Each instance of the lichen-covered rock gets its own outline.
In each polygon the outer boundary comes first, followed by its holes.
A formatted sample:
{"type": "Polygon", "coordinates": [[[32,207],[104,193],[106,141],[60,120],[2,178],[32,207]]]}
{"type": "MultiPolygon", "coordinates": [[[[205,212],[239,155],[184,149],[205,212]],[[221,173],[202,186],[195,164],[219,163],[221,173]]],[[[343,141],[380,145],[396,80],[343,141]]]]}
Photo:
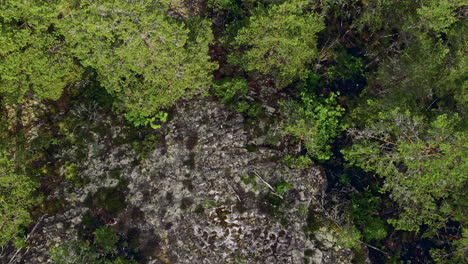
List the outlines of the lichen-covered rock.
{"type": "MultiPolygon", "coordinates": [[[[87,146],[85,158],[75,160],[78,170],[76,177],[84,180],[79,187],[65,182],[62,191],[54,193],[56,199],[64,199],[67,203],[62,212],[52,216],[46,216],[37,231],[31,238],[32,249],[22,258],[28,263],[40,263],[48,259],[47,249],[64,241],[74,239],[85,215],[90,214],[101,217],[106,224],[114,226],[125,236],[133,230],[138,230],[139,250],[144,257],[144,263],[216,263],[349,263],[352,256],[349,250],[333,246],[333,241],[326,244],[326,233],[319,233],[315,236],[305,232],[307,212],[313,198],[326,187],[326,177],[317,166],[303,170],[287,168],[281,161],[283,154],[279,147],[260,145],[252,131],[259,127],[246,127],[244,118],[212,101],[204,99],[178,104],[172,119],[157,133],[161,133],[160,143],[143,158],[138,159],[130,144],[115,144],[121,129],[114,127],[102,135],[94,134],[94,138],[87,146]],[[100,201],[105,208],[104,213],[92,211],[100,201]]],[[[58,160],[64,164],[66,159],[71,159],[76,151],[64,150],[58,160]]],[[[112,125],[102,117],[100,126],[112,125]]],[[[266,129],[275,130],[274,125],[262,126],[266,129]]]]}

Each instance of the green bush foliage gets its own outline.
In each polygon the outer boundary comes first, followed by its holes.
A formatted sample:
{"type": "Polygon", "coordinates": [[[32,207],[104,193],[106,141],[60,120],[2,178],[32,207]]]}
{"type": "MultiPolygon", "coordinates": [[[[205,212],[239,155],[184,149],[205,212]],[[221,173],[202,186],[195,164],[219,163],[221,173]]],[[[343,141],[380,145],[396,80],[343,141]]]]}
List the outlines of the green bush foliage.
{"type": "Polygon", "coordinates": [[[436,263],[441,264],[454,264],[465,263],[468,257],[468,250],[467,252],[468,244],[468,236],[467,232],[464,228],[462,231],[462,237],[455,240],[450,247],[446,248],[431,249],[430,252],[431,256],[436,263]]]}
{"type": "MultiPolygon", "coordinates": [[[[426,224],[436,229],[441,227],[456,210],[450,205],[450,201],[460,194],[465,186],[467,176],[465,172],[468,168],[467,156],[467,134],[459,126],[460,118],[457,114],[450,116],[443,114],[437,115],[432,120],[419,116],[412,115],[409,111],[397,108],[392,111],[377,112],[374,122],[368,119],[365,126],[358,130],[354,129],[347,130],[355,139],[354,143],[350,148],[343,150],[344,155],[351,164],[358,166],[367,171],[374,171],[386,180],[382,190],[390,192],[390,196],[401,206],[400,218],[389,221],[399,229],[413,231],[419,230],[419,226],[426,224]]],[[[370,106],[376,102],[369,102],[370,106]]]]}
{"type": "Polygon", "coordinates": [[[338,244],[344,247],[351,248],[357,248],[361,246],[360,242],[359,242],[362,236],[358,229],[355,226],[351,225],[344,225],[340,230],[338,238],[338,244]]]}
{"type": "Polygon", "coordinates": [[[293,0],[276,5],[272,5],[266,8],[260,7],[254,10],[247,26],[239,30],[238,35],[235,37],[234,46],[241,51],[233,54],[230,58],[232,63],[241,65],[247,71],[255,71],[266,75],[270,75],[275,79],[277,88],[282,89],[297,79],[306,79],[309,70],[308,68],[318,57],[316,34],[324,28],[323,19],[317,14],[307,9],[308,1],[298,0],[293,0]]]}
{"type": "Polygon", "coordinates": [[[148,1],[144,3],[119,0],[94,3],[83,3],[80,8],[74,8],[73,4],[68,5],[64,15],[66,17],[59,26],[72,49],[73,55],[77,57],[83,66],[93,68],[97,73],[99,83],[112,95],[118,99],[115,106],[124,113],[128,120],[138,125],[149,123],[145,121],[155,116],[160,110],[170,107],[180,98],[185,98],[205,92],[211,83],[211,73],[216,68],[216,64],[210,61],[208,54],[208,46],[213,40],[210,24],[207,20],[195,19],[191,20],[186,23],[169,17],[165,14],[165,9],[156,1],[148,1]]]}
{"type": "Polygon", "coordinates": [[[235,76],[237,77],[229,78],[225,79],[218,83],[213,86],[214,94],[220,98],[220,103],[227,104],[235,102],[247,95],[248,89],[248,84],[247,80],[241,77],[235,76]]]}
{"type": "Polygon", "coordinates": [[[94,244],[86,240],[79,240],[69,241],[52,248],[49,253],[55,264],[81,264],[85,263],[90,264],[136,264],[137,262],[130,256],[126,253],[122,251],[122,245],[117,244],[120,238],[112,228],[105,226],[101,226],[94,232],[95,236],[94,244]]]}
{"type": "Polygon", "coordinates": [[[119,238],[117,234],[114,229],[111,228],[106,226],[102,226],[104,227],[100,227],[94,232],[95,238],[95,243],[101,248],[105,251],[111,251],[115,249],[116,245],[119,240],[119,238]]]}
{"type": "MultiPolygon", "coordinates": [[[[461,6],[467,5],[459,1],[391,1],[371,2],[365,8],[366,29],[378,35],[383,31],[389,32],[399,30],[398,36],[394,35],[394,42],[380,43],[388,46],[384,49],[376,49],[383,55],[377,55],[378,60],[383,57],[375,72],[368,74],[368,84],[359,98],[352,101],[351,110],[347,118],[348,135],[352,140],[352,145],[341,151],[350,165],[359,167],[370,173],[375,173],[384,180],[381,192],[386,192],[396,204],[394,211],[396,215],[387,221],[396,229],[415,232],[420,232],[424,228],[424,237],[434,239],[439,243],[445,243],[445,249],[433,250],[433,258],[439,263],[447,263],[442,256],[446,253],[447,261],[452,258],[452,251],[454,259],[459,259],[460,253],[458,244],[448,240],[442,242],[436,235],[447,227],[448,222],[454,221],[462,227],[466,224],[466,200],[461,194],[466,187],[467,153],[465,110],[467,101],[466,86],[466,24],[460,20],[461,6]],[[396,12],[406,16],[406,21],[393,21],[396,12]],[[368,15],[373,9],[375,19],[368,15]],[[390,8],[394,8],[394,14],[390,15],[390,8]]],[[[381,224],[365,224],[371,228],[378,228],[381,224]]],[[[360,204],[365,208],[370,205],[360,204]]]]}
{"type": "Polygon", "coordinates": [[[238,1],[228,0],[207,0],[207,6],[215,10],[222,10],[222,9],[226,10],[237,11],[236,13],[240,11],[240,9],[236,2],[238,1]]]}
{"type": "Polygon", "coordinates": [[[258,102],[249,100],[246,98],[248,91],[248,81],[242,77],[237,76],[226,78],[218,82],[213,85],[213,94],[216,95],[221,103],[227,106],[236,112],[241,113],[250,118],[254,119],[260,116],[263,112],[263,108],[258,102]]]}
{"type": "Polygon", "coordinates": [[[385,225],[385,221],[379,217],[379,212],[382,207],[380,199],[378,196],[374,196],[368,188],[364,192],[358,193],[353,195],[352,200],[351,216],[359,229],[360,229],[363,237],[366,242],[371,242],[378,241],[384,239],[387,235],[387,233],[385,225]]]}
{"type": "Polygon", "coordinates": [[[59,14],[58,6],[60,1],[31,1],[3,0],[0,5],[0,94],[8,103],[18,103],[23,101],[26,93],[31,92],[39,98],[56,100],[60,98],[65,87],[78,80],[82,69],[75,63],[69,53],[69,47],[55,27],[59,22],[58,18],[59,14]]]}
{"type": "Polygon", "coordinates": [[[339,52],[335,60],[335,64],[328,70],[327,74],[329,79],[349,80],[358,75],[363,74],[363,63],[361,58],[353,56],[351,54],[344,52],[339,52]]]}
{"type": "Polygon", "coordinates": [[[315,159],[321,161],[327,160],[332,156],[331,149],[331,145],[334,139],[343,131],[344,127],[341,123],[341,118],[345,110],[336,103],[336,98],[337,94],[332,94],[327,98],[312,95],[302,92],[301,95],[301,103],[289,101],[284,103],[285,111],[283,112],[288,113],[286,122],[283,128],[285,135],[291,135],[296,137],[303,141],[308,154],[315,159]]]}
{"type": "Polygon", "coordinates": [[[308,168],[311,164],[312,166],[313,162],[309,156],[310,155],[301,155],[297,157],[294,157],[290,155],[286,155],[284,159],[284,163],[290,167],[292,168],[296,168],[303,169],[308,168]]]}
{"type": "Polygon", "coordinates": [[[288,192],[289,191],[294,189],[294,185],[290,183],[283,180],[282,180],[277,183],[276,183],[275,187],[275,191],[278,195],[282,195],[288,192]]]}
{"type": "Polygon", "coordinates": [[[23,246],[24,230],[32,221],[29,211],[31,207],[38,204],[39,200],[34,194],[35,191],[38,186],[36,182],[29,177],[23,172],[17,168],[13,162],[13,157],[4,149],[0,149],[0,246],[4,246],[10,241],[14,242],[17,246],[23,246]]]}
{"type": "Polygon", "coordinates": [[[51,255],[51,259],[57,264],[70,264],[93,263],[97,263],[98,255],[94,252],[92,247],[89,243],[80,241],[70,242],[61,245],[57,247],[52,248],[50,253],[51,255]]]}
{"type": "Polygon", "coordinates": [[[427,29],[432,30],[438,33],[446,33],[452,24],[458,21],[456,12],[454,11],[458,8],[466,5],[466,2],[462,0],[430,0],[428,1],[424,1],[422,5],[417,9],[417,13],[420,18],[422,23],[427,29]]]}

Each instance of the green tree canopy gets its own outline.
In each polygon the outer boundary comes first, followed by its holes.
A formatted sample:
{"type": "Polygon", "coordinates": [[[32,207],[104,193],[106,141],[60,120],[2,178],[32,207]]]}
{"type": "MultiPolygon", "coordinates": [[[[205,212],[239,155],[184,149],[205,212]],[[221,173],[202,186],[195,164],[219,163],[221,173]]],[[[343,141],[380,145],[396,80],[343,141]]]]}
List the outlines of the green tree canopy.
{"type": "Polygon", "coordinates": [[[29,212],[29,210],[32,206],[37,204],[37,199],[35,199],[33,193],[37,189],[37,184],[29,177],[23,173],[17,171],[11,157],[5,149],[1,149],[0,152],[0,246],[4,245],[12,240],[20,244],[22,238],[21,229],[27,227],[32,221],[29,212]]]}
{"type": "MultiPolygon", "coordinates": [[[[359,129],[351,128],[347,131],[354,139],[354,143],[350,148],[343,150],[344,155],[351,164],[376,173],[385,179],[383,191],[389,191],[391,198],[399,204],[401,210],[399,218],[391,221],[398,229],[413,231],[418,231],[420,226],[425,224],[434,229],[441,228],[449,218],[464,212],[451,202],[464,190],[467,178],[468,162],[466,158],[468,154],[467,133],[460,127],[461,121],[458,115],[439,114],[430,119],[412,114],[407,110],[396,108],[391,111],[378,111],[374,118],[367,120],[364,126],[359,129]]],[[[369,102],[376,110],[375,102],[369,102]]]]}
{"type": "Polygon", "coordinates": [[[117,98],[117,108],[123,111],[129,120],[136,121],[154,116],[161,109],[172,106],[175,101],[204,91],[211,84],[211,73],[216,67],[208,55],[208,46],[213,40],[209,22],[202,20],[193,20],[186,23],[167,16],[164,6],[156,1],[139,2],[119,0],[97,2],[83,1],[78,9],[72,4],[68,5],[64,20],[59,26],[72,48],[73,53],[85,67],[90,67],[97,71],[99,83],[111,94],[117,98]]]}
{"type": "Polygon", "coordinates": [[[423,25],[428,29],[437,32],[442,32],[446,33],[449,27],[458,20],[455,10],[456,9],[465,5],[466,5],[466,1],[462,0],[430,0],[422,2],[424,3],[416,10],[419,16],[423,25]]]}
{"type": "Polygon", "coordinates": [[[305,79],[309,71],[308,68],[318,57],[316,34],[324,28],[323,19],[313,12],[307,9],[308,1],[298,0],[293,0],[277,5],[272,5],[266,8],[260,7],[253,11],[253,15],[249,18],[248,25],[240,30],[237,35],[233,44],[240,52],[231,55],[231,61],[240,65],[247,71],[255,71],[267,75],[271,75],[276,81],[277,88],[283,88],[292,82],[297,79],[305,79]]]}
{"type": "Polygon", "coordinates": [[[336,137],[343,131],[344,127],[341,122],[341,118],[343,114],[344,110],[336,101],[337,94],[332,94],[327,98],[317,96],[303,92],[301,94],[301,103],[290,101],[284,103],[285,108],[283,111],[286,115],[286,119],[283,131],[285,135],[291,135],[297,137],[302,140],[309,155],[317,160],[322,161],[328,160],[332,156],[331,145],[336,137]]]}
{"type": "Polygon", "coordinates": [[[59,14],[58,1],[29,1],[5,0],[0,3],[0,93],[10,103],[21,102],[27,92],[31,91],[39,98],[57,100],[61,95],[63,89],[77,79],[80,75],[81,71],[80,67],[73,62],[73,58],[68,55],[68,47],[62,36],[56,31],[55,26],[59,22],[57,18],[59,14]]]}

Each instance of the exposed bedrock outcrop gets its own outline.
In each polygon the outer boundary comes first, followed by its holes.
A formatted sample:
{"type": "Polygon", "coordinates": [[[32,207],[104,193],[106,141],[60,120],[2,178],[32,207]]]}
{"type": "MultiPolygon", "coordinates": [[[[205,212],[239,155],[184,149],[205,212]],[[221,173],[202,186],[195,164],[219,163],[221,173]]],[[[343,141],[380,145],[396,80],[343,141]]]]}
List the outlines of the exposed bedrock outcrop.
{"type": "MultiPolygon", "coordinates": [[[[47,248],[74,238],[86,214],[99,215],[107,225],[113,225],[122,235],[137,234],[138,248],[145,259],[143,263],[211,263],[215,264],[230,263],[349,263],[351,256],[350,251],[333,245],[335,240],[331,234],[316,236],[306,231],[307,211],[314,197],[326,187],[326,177],[317,166],[302,170],[289,168],[281,162],[283,154],[279,147],[268,147],[268,137],[276,137],[274,125],[258,122],[254,128],[246,126],[245,118],[207,99],[178,104],[173,117],[163,128],[162,140],[143,158],[139,159],[129,144],[114,144],[122,130],[101,119],[99,126],[109,126],[107,134],[95,134],[93,143],[87,145],[86,155],[78,163],[77,177],[87,180],[78,188],[70,185],[53,194],[57,198],[65,199],[67,204],[60,214],[45,217],[31,240],[33,246],[25,257],[28,263],[47,261],[47,248]],[[101,196],[122,206],[113,208],[110,204],[106,213],[93,212],[93,204],[99,202],[101,196]],[[263,138],[256,138],[251,131],[264,128],[263,138]],[[326,237],[328,241],[318,241],[317,237],[326,237]]],[[[57,160],[64,159],[78,150],[64,149],[57,160]]]]}

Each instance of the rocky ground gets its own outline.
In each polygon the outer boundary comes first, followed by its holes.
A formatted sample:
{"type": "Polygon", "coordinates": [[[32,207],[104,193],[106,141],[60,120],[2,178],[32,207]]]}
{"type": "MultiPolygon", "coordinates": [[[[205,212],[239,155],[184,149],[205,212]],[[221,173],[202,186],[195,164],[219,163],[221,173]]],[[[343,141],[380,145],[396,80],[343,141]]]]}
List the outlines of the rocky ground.
{"type": "MultiPolygon", "coordinates": [[[[240,115],[208,99],[179,103],[170,119],[161,129],[154,132],[157,143],[143,142],[144,153],[136,151],[123,126],[116,125],[104,114],[99,111],[76,106],[76,115],[86,119],[100,129],[87,131],[91,138],[84,144],[73,144],[58,151],[55,155],[58,170],[63,177],[74,178],[62,183],[47,199],[51,204],[59,201],[62,206],[55,214],[46,214],[38,218],[36,227],[29,239],[31,247],[20,252],[15,259],[15,263],[50,263],[48,252],[51,247],[74,239],[84,232],[93,221],[113,227],[135,247],[141,255],[140,263],[214,263],[351,263],[352,251],[338,246],[332,229],[318,226],[312,228],[311,219],[315,210],[312,202],[327,187],[326,176],[318,166],[305,169],[291,169],[282,163],[284,152],[278,130],[275,125],[261,118],[254,122],[248,122],[240,115]]],[[[85,129],[78,126],[76,134],[85,129]]]]}

